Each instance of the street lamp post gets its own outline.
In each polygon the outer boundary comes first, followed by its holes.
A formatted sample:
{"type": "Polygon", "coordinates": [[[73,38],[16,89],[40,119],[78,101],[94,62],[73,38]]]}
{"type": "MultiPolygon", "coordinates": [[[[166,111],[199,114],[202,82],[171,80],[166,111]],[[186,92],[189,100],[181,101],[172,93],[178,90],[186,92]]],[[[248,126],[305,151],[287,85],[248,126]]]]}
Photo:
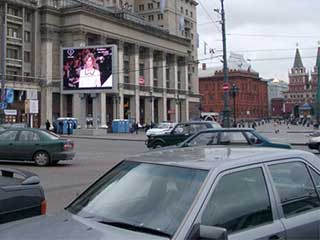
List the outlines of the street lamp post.
{"type": "Polygon", "coordinates": [[[231,89],[231,91],[230,92],[233,99],[233,110],[234,118],[234,122],[233,126],[235,127],[237,126],[236,115],[236,96],[239,91],[239,88],[235,85],[237,84],[233,83],[231,89]]]}
{"type": "Polygon", "coordinates": [[[5,43],[6,39],[6,23],[5,14],[3,14],[2,19],[2,31],[1,36],[2,34],[1,43],[1,50],[2,54],[1,63],[1,101],[1,123],[5,122],[4,121],[4,114],[5,96],[5,61],[6,47],[5,43]]]}
{"type": "Polygon", "coordinates": [[[150,94],[149,99],[151,106],[151,110],[150,108],[151,112],[151,123],[154,123],[154,101],[155,97],[153,95],[153,91],[154,90],[150,89],[149,96],[150,94]]]}
{"type": "Polygon", "coordinates": [[[316,116],[317,128],[319,128],[320,120],[320,62],[318,59],[317,64],[317,86],[316,99],[315,103],[316,101],[316,116]]]}
{"type": "Polygon", "coordinates": [[[115,105],[115,118],[113,119],[117,119],[118,115],[118,109],[117,111],[118,105],[119,103],[120,105],[121,97],[118,95],[113,95],[113,101],[115,105]]]}
{"type": "MultiPolygon", "coordinates": [[[[225,19],[224,0],[221,0],[221,4],[222,30],[223,50],[223,65],[224,81],[224,85],[228,85],[228,75],[227,56],[226,37],[226,29],[225,24],[226,20],[225,19]]],[[[225,91],[224,94],[224,100],[223,119],[223,126],[227,128],[230,127],[230,115],[229,100],[228,91],[225,91]]]]}
{"type": "Polygon", "coordinates": [[[179,115],[178,122],[181,122],[181,104],[182,100],[179,95],[178,93],[175,100],[176,101],[176,105],[177,103],[179,107],[179,115]]]}

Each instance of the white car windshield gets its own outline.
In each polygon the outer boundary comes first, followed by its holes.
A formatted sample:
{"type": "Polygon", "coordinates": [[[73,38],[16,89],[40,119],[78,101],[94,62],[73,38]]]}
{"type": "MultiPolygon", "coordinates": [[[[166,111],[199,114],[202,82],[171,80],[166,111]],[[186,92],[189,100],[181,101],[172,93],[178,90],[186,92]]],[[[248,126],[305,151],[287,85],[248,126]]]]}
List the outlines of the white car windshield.
{"type": "Polygon", "coordinates": [[[207,170],[193,169],[163,165],[125,161],[119,165],[101,179],[76,200],[67,210],[74,214],[105,224],[116,225],[128,229],[133,229],[144,232],[148,229],[148,233],[160,234],[168,236],[173,236],[192,204],[207,174],[207,170]]]}
{"type": "Polygon", "coordinates": [[[165,129],[170,128],[170,124],[168,123],[161,123],[157,125],[156,128],[163,129],[165,129]]]}

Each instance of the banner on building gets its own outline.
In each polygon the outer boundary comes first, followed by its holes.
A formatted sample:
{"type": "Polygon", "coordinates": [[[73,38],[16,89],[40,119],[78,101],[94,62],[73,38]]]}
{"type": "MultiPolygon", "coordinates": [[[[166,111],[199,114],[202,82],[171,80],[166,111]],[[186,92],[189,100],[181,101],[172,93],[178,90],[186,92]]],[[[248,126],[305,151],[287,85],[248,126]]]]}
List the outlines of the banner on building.
{"type": "Polygon", "coordinates": [[[160,0],[160,11],[163,15],[165,7],[166,3],[166,0],[160,0]]]}
{"type": "Polygon", "coordinates": [[[104,46],[94,46],[78,48],[62,48],[62,64],[61,68],[63,81],[62,86],[64,91],[79,91],[87,93],[91,90],[96,91],[106,91],[106,89],[115,90],[116,84],[114,84],[116,74],[113,73],[113,69],[117,69],[117,50],[115,45],[108,45],[104,46]]]}
{"type": "Polygon", "coordinates": [[[25,113],[36,114],[40,113],[39,112],[39,101],[37,100],[26,100],[25,103],[25,113]]]}
{"type": "Polygon", "coordinates": [[[37,90],[27,90],[27,100],[38,100],[38,94],[37,90]]]}
{"type": "Polygon", "coordinates": [[[185,30],[185,20],[184,16],[180,16],[179,21],[179,29],[181,32],[185,30]]]}
{"type": "Polygon", "coordinates": [[[14,101],[14,89],[10,88],[9,88],[7,89],[6,90],[6,97],[5,102],[8,103],[13,103],[14,101]]]}

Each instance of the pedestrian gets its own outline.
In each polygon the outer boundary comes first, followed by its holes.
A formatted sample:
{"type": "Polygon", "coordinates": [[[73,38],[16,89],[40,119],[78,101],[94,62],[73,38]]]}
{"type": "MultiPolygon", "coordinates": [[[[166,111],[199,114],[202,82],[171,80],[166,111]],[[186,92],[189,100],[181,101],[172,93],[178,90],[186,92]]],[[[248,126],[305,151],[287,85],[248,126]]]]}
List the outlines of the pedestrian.
{"type": "Polygon", "coordinates": [[[138,133],[139,127],[139,123],[137,121],[135,124],[135,131],[137,135],[138,133]]]}
{"type": "Polygon", "coordinates": [[[63,125],[64,125],[63,121],[59,121],[59,132],[58,130],[59,134],[63,134],[63,125]]]}
{"type": "Polygon", "coordinates": [[[52,126],[53,124],[53,132],[56,133],[57,133],[57,126],[56,122],[53,122],[52,126]]]}
{"type": "Polygon", "coordinates": [[[47,120],[45,124],[46,126],[46,130],[48,130],[49,132],[51,125],[49,120],[47,120]]]}
{"type": "Polygon", "coordinates": [[[274,130],[277,135],[279,132],[278,124],[277,121],[274,121],[274,130]]]}

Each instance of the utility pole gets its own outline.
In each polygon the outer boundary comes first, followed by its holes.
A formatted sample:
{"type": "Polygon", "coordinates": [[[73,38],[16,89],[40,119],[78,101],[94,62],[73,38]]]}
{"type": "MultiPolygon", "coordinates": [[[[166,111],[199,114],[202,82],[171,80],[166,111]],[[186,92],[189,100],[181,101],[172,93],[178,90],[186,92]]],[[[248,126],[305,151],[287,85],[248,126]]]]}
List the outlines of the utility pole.
{"type": "MultiPolygon", "coordinates": [[[[221,0],[221,13],[222,21],[221,20],[222,27],[222,31],[223,51],[223,64],[224,82],[224,86],[228,86],[229,85],[228,80],[228,73],[227,56],[226,39],[225,20],[224,1],[225,0],[221,0]]],[[[229,128],[230,126],[230,117],[229,98],[229,89],[224,91],[224,100],[223,119],[223,127],[229,128]]]]}
{"type": "Polygon", "coordinates": [[[2,106],[0,112],[1,110],[1,123],[3,123],[4,119],[4,114],[5,96],[5,64],[6,46],[5,48],[6,33],[5,14],[3,14],[2,19],[2,29],[1,50],[2,54],[1,63],[1,104],[2,106]]]}
{"type": "Polygon", "coordinates": [[[319,128],[320,120],[320,61],[318,58],[317,65],[317,86],[316,99],[315,104],[316,102],[316,118],[317,128],[319,128]]]}

